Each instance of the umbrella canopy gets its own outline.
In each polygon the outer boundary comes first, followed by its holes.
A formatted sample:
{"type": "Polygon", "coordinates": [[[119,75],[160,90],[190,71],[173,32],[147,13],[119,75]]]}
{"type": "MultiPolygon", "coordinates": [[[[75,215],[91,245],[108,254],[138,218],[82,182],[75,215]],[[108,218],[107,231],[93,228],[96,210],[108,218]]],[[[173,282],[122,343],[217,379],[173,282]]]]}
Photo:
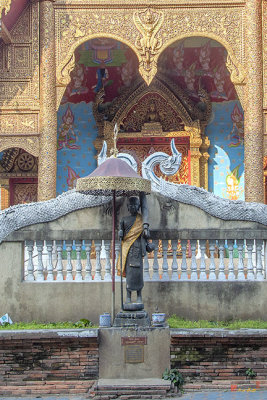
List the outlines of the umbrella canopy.
{"type": "Polygon", "coordinates": [[[151,181],[141,177],[124,161],[118,158],[110,158],[106,160],[89,175],[87,177],[79,178],[77,181],[76,190],[86,194],[107,195],[111,195],[115,190],[117,195],[135,195],[141,192],[147,193],[147,194],[151,192],[151,181]]]}

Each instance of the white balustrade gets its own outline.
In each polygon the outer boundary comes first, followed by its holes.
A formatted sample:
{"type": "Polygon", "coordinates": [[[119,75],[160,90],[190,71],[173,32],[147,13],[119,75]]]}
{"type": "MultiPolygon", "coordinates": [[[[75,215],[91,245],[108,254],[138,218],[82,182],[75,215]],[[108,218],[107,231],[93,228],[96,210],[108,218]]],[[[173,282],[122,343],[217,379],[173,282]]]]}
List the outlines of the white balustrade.
{"type": "Polygon", "coordinates": [[[100,240],[95,240],[94,242],[95,246],[96,258],[96,265],[95,270],[94,281],[101,281],[101,260],[100,255],[101,251],[102,241],[100,240]]]}
{"type": "Polygon", "coordinates": [[[206,267],[205,257],[206,245],[206,240],[200,240],[199,243],[201,256],[200,261],[200,270],[199,279],[202,280],[207,280],[206,267]]]}
{"type": "Polygon", "coordinates": [[[263,276],[262,256],[262,249],[263,241],[261,240],[256,240],[256,274],[257,280],[261,281],[262,280],[264,279],[263,276]]]}
{"type": "Polygon", "coordinates": [[[154,242],[155,247],[154,252],[153,265],[153,269],[152,280],[154,281],[158,281],[159,279],[159,267],[158,258],[159,242],[160,241],[156,240],[154,242]]]}
{"type": "Polygon", "coordinates": [[[191,274],[190,279],[193,281],[198,279],[197,272],[196,253],[197,242],[196,240],[192,240],[190,241],[192,254],[191,259],[191,274]]]}
{"type": "Polygon", "coordinates": [[[237,240],[238,256],[238,265],[237,280],[245,280],[244,269],[243,255],[244,249],[244,240],[237,240]]]}
{"type": "Polygon", "coordinates": [[[253,280],[255,279],[253,263],[252,258],[252,254],[254,242],[254,240],[246,240],[247,256],[247,279],[249,280],[253,280]]]}
{"type": "Polygon", "coordinates": [[[29,281],[34,281],[34,276],[33,272],[34,270],[33,257],[33,253],[34,241],[30,240],[28,240],[27,242],[26,240],[26,245],[28,253],[28,260],[27,269],[26,280],[29,281]]]}
{"type": "Polygon", "coordinates": [[[168,259],[167,255],[168,247],[168,240],[162,240],[162,250],[163,256],[162,271],[162,280],[169,280],[168,267],[168,259]]]}
{"type": "Polygon", "coordinates": [[[43,250],[44,246],[43,245],[43,241],[38,240],[37,239],[36,244],[38,255],[38,261],[36,279],[38,281],[43,281],[44,279],[44,267],[42,258],[43,256],[43,250]]]}
{"type": "Polygon", "coordinates": [[[56,267],[57,271],[57,275],[56,280],[59,281],[63,281],[63,266],[62,257],[63,245],[63,241],[61,240],[57,240],[56,243],[57,259],[57,263],[56,267]]]}
{"type": "Polygon", "coordinates": [[[84,240],[84,243],[86,255],[86,262],[85,271],[85,275],[84,279],[87,281],[92,279],[92,273],[91,256],[91,250],[92,244],[91,240],[84,240]]]}
{"type": "Polygon", "coordinates": [[[76,255],[77,259],[76,264],[76,270],[75,281],[80,282],[82,281],[82,268],[81,257],[82,241],[80,240],[75,240],[76,255]]]}
{"type": "Polygon", "coordinates": [[[225,257],[224,259],[225,246],[225,242],[224,240],[220,240],[219,243],[219,257],[220,261],[219,266],[218,280],[224,281],[225,279],[226,281],[225,271],[225,267],[224,263],[225,257]]]}
{"type": "Polygon", "coordinates": [[[211,281],[215,281],[216,279],[216,275],[215,270],[216,270],[214,254],[215,252],[215,245],[216,241],[214,240],[210,240],[209,243],[210,258],[209,271],[209,280],[211,281]]]}
{"type": "Polygon", "coordinates": [[[180,279],[182,280],[186,280],[188,279],[187,266],[187,261],[186,257],[187,247],[188,241],[186,240],[181,240],[182,257],[181,268],[181,275],[180,279]]]}
{"type": "Polygon", "coordinates": [[[177,250],[178,244],[177,240],[173,240],[171,241],[172,253],[172,263],[171,267],[172,271],[172,279],[173,281],[177,281],[179,279],[178,272],[177,254],[177,250]]]}
{"type": "Polygon", "coordinates": [[[67,272],[66,277],[66,281],[72,281],[73,279],[73,266],[71,258],[71,254],[73,247],[73,241],[66,241],[66,245],[67,259],[67,269],[66,267],[67,272]]]}
{"type": "MultiPolygon", "coordinates": [[[[207,240],[190,240],[184,239],[180,240],[182,254],[177,254],[178,240],[164,240],[162,242],[162,253],[159,257],[159,240],[154,240],[155,249],[152,258],[145,256],[143,261],[144,281],[159,281],[157,280],[168,281],[188,280],[195,281],[216,281],[233,281],[237,280],[244,281],[260,281],[265,279],[267,256],[267,242],[260,240],[220,240],[212,239],[208,241],[209,252],[206,254],[207,240]],[[214,257],[217,246],[219,253],[219,258],[214,257]],[[167,254],[171,245],[172,255],[167,254]],[[159,276],[159,270],[162,270],[162,277],[159,276]],[[195,255],[198,244],[198,256],[195,255]],[[225,257],[225,248],[229,254],[225,257]],[[256,257],[252,256],[255,248],[256,257]],[[190,245],[191,252],[187,250],[190,245]]],[[[58,240],[54,241],[50,240],[25,240],[24,280],[30,282],[48,282],[53,283],[66,281],[72,283],[85,281],[89,282],[100,281],[111,282],[111,240],[94,240],[95,258],[92,260],[92,240],[58,240]],[[53,260],[53,253],[54,249],[56,254],[56,261],[53,260]]],[[[115,247],[116,259],[120,249],[120,243],[116,240],[115,247]]]]}
{"type": "Polygon", "coordinates": [[[235,280],[234,268],[233,255],[234,245],[234,241],[232,240],[228,240],[227,243],[229,254],[228,272],[228,280],[231,281],[235,280]]]}
{"type": "Polygon", "coordinates": [[[105,275],[104,279],[107,281],[111,281],[111,267],[110,254],[111,242],[110,240],[106,240],[104,241],[105,255],[105,259],[106,263],[105,264],[105,275]]]}

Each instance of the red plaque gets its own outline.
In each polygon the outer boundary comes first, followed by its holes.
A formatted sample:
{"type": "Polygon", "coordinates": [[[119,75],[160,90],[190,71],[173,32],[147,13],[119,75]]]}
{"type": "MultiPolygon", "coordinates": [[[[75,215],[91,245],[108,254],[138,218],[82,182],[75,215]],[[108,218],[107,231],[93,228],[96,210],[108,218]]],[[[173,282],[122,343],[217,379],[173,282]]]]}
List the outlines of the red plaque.
{"type": "Polygon", "coordinates": [[[139,344],[146,345],[147,343],[147,338],[146,336],[144,337],[121,337],[121,344],[122,346],[127,345],[134,345],[139,344]]]}

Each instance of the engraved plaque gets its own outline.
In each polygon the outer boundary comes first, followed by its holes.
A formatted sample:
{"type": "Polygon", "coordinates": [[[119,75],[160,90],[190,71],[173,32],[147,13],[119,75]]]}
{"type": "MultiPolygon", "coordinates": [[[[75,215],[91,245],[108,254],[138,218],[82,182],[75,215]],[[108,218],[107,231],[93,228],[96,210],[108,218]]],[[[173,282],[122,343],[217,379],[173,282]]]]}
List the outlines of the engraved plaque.
{"type": "Polygon", "coordinates": [[[146,345],[147,343],[147,337],[145,336],[143,337],[121,337],[121,344],[122,346],[126,345],[130,345],[139,344],[146,345]]]}
{"type": "Polygon", "coordinates": [[[125,345],[124,349],[125,349],[124,353],[125,357],[125,363],[143,363],[144,361],[144,345],[138,345],[140,344],[134,345],[130,344],[132,345],[125,345]]]}

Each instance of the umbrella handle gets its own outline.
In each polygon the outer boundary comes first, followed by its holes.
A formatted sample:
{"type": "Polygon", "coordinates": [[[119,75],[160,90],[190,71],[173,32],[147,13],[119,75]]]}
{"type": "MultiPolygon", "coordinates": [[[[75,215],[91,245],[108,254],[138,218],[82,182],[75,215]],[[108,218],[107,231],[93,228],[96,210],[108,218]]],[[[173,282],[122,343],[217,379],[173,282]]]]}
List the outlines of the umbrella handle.
{"type": "Polygon", "coordinates": [[[120,237],[120,267],[121,275],[120,273],[121,281],[121,307],[122,311],[124,311],[123,300],[123,278],[122,274],[123,276],[122,265],[122,240],[120,237]]]}

